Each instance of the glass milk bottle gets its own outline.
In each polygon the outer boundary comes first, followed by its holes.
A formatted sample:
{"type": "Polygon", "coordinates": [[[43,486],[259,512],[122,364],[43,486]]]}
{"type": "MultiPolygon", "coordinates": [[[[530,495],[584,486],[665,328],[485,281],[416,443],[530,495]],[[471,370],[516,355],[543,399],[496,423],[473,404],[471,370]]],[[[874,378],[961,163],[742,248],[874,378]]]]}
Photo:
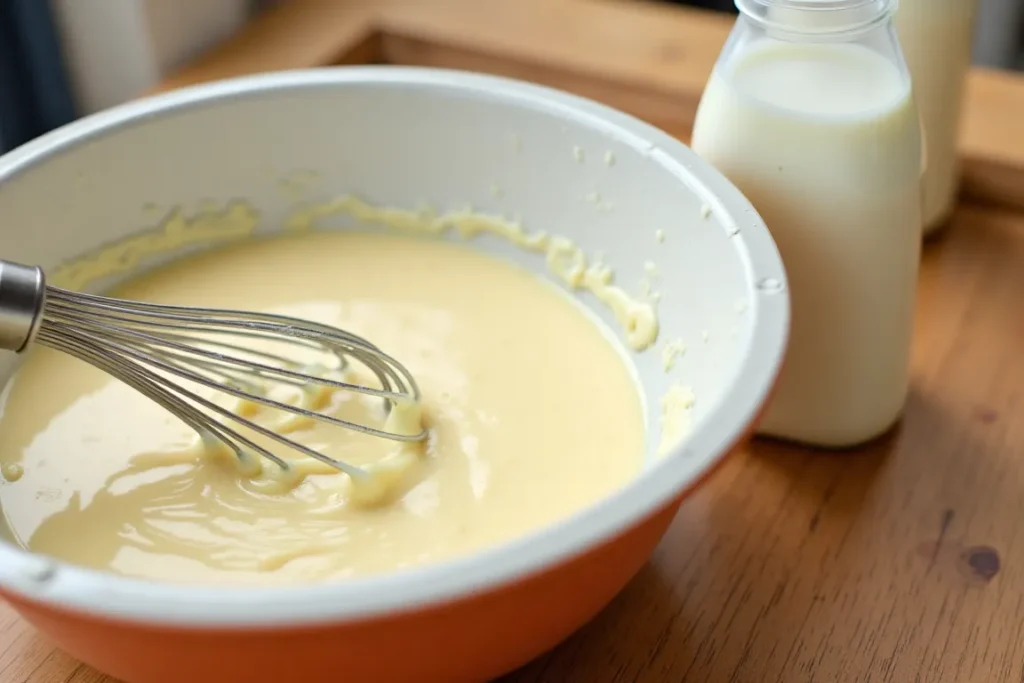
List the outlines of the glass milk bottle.
{"type": "Polygon", "coordinates": [[[793,314],[789,351],[776,389],[759,429],[764,434],[824,447],[847,448],[883,434],[899,419],[908,389],[911,334],[921,236],[922,141],[918,114],[911,91],[911,83],[891,20],[896,0],[735,0],[741,13],[711,76],[697,112],[691,147],[729,178],[754,204],[776,241],[786,267],[793,314]]]}
{"type": "Polygon", "coordinates": [[[972,42],[977,0],[900,0],[895,22],[900,41],[912,78],[915,100],[920,111],[929,162],[925,174],[923,219],[925,235],[931,233],[946,222],[955,205],[959,178],[957,149],[965,84],[971,61],[972,42]]]}

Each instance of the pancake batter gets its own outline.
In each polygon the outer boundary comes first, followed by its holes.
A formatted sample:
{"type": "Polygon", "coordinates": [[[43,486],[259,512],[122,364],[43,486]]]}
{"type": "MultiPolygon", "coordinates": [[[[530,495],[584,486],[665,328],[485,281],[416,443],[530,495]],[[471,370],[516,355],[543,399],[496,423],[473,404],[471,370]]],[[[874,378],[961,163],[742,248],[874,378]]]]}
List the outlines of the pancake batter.
{"type": "MultiPolygon", "coordinates": [[[[91,567],[173,582],[290,583],[346,577],[429,563],[498,543],[566,516],[611,492],[640,470],[644,439],[640,401],[627,367],[595,324],[572,301],[524,270],[459,245],[378,234],[326,232],[252,242],[188,258],[128,283],[114,295],[162,303],[261,310],[312,319],[363,335],[403,362],[419,382],[423,423],[431,431],[427,441],[412,448],[324,424],[282,423],[288,437],[353,464],[394,463],[394,490],[382,504],[361,505],[346,475],[304,465],[306,476],[285,482],[266,464],[252,472],[198,443],[195,434],[156,404],[90,366],[47,349],[33,349],[5,393],[0,430],[0,472],[18,474],[0,481],[0,504],[12,536],[27,548],[91,567]]],[[[316,397],[326,411],[367,422],[378,405],[342,392],[316,397]]],[[[281,415],[253,415],[268,425],[281,415]]]]}

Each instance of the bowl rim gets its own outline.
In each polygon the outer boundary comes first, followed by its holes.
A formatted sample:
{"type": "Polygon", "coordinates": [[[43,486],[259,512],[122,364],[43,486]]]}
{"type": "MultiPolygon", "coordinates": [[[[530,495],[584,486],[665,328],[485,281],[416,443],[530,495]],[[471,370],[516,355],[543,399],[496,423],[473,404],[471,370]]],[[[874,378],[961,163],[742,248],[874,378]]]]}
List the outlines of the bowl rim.
{"type": "Polygon", "coordinates": [[[124,104],[61,127],[0,157],[0,183],[70,148],[150,118],[231,99],[299,89],[375,84],[438,88],[551,113],[604,133],[650,157],[691,190],[703,194],[717,216],[735,226],[729,231],[748,278],[752,331],[745,355],[718,402],[683,442],[619,490],[567,518],[497,546],[462,557],[415,569],[321,584],[265,587],[230,587],[156,582],[82,568],[0,542],[0,590],[16,598],[98,617],[156,625],[201,628],[249,627],[341,623],[423,609],[509,585],[568,561],[628,531],[696,487],[742,438],[757,416],[777,376],[788,338],[790,309],[783,263],[767,228],[748,200],[721,174],[680,141],[634,117],[594,101],[543,86],[495,76],[441,69],[389,66],[348,66],[266,73],[193,86],[124,104]]]}

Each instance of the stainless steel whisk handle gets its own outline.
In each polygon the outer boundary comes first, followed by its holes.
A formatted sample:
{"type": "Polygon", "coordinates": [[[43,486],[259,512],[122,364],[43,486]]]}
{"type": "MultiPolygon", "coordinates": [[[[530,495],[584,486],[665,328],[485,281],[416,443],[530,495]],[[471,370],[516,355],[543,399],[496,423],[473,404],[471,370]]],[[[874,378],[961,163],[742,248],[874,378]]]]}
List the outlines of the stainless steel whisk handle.
{"type": "Polygon", "coordinates": [[[41,268],[0,260],[0,348],[17,352],[23,351],[33,340],[41,322],[46,290],[45,274],[41,268]]]}

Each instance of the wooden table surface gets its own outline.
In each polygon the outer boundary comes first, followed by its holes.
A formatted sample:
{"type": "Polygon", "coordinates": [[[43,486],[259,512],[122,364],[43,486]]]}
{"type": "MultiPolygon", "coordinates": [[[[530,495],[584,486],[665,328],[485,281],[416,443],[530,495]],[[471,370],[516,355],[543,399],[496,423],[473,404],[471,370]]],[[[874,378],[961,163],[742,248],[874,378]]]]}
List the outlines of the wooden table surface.
{"type": "MultiPolygon", "coordinates": [[[[916,325],[912,388],[903,422],[891,435],[861,450],[829,455],[759,440],[730,462],[687,502],[648,566],[600,616],[556,650],[503,679],[503,683],[631,683],[635,681],[981,683],[1024,680],[1024,343],[1024,183],[1024,78],[983,71],[973,73],[964,145],[971,202],[961,204],[946,232],[925,247],[916,325]]],[[[479,20],[480,6],[509,7],[482,0],[424,0],[418,3],[350,0],[292,0],[234,41],[187,69],[167,86],[252,71],[345,62],[446,63],[552,82],[621,105],[685,137],[696,97],[728,28],[728,20],[690,10],[657,8],[636,2],[596,3],[585,0],[520,0],[509,23],[479,20]],[[596,54],[609,36],[651,37],[656,48],[690,69],[686,74],[661,73],[641,59],[610,74],[596,54]],[[518,54],[567,7],[572,21],[559,27],[564,38],[539,65],[518,54]],[[673,97],[679,121],[670,120],[673,97]],[[496,31],[503,24],[514,36],[496,31]]],[[[0,604],[0,683],[107,682],[111,680],[66,657],[0,604]]]]}

